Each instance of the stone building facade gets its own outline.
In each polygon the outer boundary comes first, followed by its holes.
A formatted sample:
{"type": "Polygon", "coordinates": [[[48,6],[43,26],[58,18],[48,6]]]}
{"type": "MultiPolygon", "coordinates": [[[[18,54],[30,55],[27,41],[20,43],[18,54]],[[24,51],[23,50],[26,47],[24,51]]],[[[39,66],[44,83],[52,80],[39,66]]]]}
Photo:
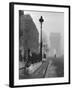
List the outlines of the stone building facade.
{"type": "Polygon", "coordinates": [[[19,11],[19,46],[21,53],[21,54],[23,57],[25,52],[27,57],[28,51],[27,53],[28,49],[33,53],[39,53],[39,34],[35,24],[31,16],[29,15],[24,15],[24,11],[19,11]]]}

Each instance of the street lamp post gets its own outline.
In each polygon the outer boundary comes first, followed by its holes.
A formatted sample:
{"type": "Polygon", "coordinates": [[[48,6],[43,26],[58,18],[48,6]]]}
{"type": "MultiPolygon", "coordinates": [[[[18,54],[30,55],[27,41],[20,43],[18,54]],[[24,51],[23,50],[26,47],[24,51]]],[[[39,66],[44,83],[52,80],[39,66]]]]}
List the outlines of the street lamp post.
{"type": "Polygon", "coordinates": [[[42,61],[42,24],[44,21],[43,17],[41,16],[39,20],[39,21],[41,25],[41,33],[40,37],[41,35],[40,40],[40,57],[42,61]]]}

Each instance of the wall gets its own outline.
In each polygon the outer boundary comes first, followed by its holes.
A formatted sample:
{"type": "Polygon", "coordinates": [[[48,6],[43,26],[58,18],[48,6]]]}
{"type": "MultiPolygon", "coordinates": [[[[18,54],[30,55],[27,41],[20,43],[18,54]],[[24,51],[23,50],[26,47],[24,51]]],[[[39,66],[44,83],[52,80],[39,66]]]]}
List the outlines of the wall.
{"type": "MultiPolygon", "coordinates": [[[[4,90],[8,89],[6,90],[12,89],[8,87],[9,72],[9,2],[11,1],[22,2],[39,3],[54,4],[58,4],[71,5],[71,11],[72,9],[72,0],[1,0],[0,3],[0,90],[4,90]]],[[[70,85],[63,85],[49,86],[39,87],[35,87],[21,88],[15,88],[15,90],[22,90],[20,89],[25,90],[38,90],[36,89],[40,90],[38,89],[43,90],[71,90],[72,88],[72,84],[70,85]]],[[[71,19],[72,21],[72,18],[71,19]]],[[[72,69],[72,66],[71,67],[72,69]]]]}
{"type": "Polygon", "coordinates": [[[59,33],[53,33],[53,31],[50,35],[50,45],[51,47],[49,48],[53,49],[51,51],[53,52],[50,54],[54,56],[55,53],[57,56],[61,56],[61,34],[59,33]]]}
{"type": "Polygon", "coordinates": [[[21,51],[30,49],[31,52],[37,53],[38,51],[39,45],[38,40],[39,42],[39,34],[35,24],[33,21],[32,17],[28,14],[26,15],[22,15],[20,18],[20,27],[19,32],[22,32],[23,36],[22,34],[19,41],[20,41],[19,46],[21,47],[19,48],[24,47],[24,49],[21,49],[23,50],[21,51]]]}

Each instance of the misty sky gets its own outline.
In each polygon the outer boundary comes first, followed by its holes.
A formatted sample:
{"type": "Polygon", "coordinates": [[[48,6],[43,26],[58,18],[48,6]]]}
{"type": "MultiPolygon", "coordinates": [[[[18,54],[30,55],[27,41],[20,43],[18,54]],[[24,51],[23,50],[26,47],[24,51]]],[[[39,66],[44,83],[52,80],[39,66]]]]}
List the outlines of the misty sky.
{"type": "Polygon", "coordinates": [[[49,37],[51,32],[56,33],[60,33],[61,35],[61,47],[63,52],[64,48],[64,13],[59,12],[61,13],[57,12],[44,12],[30,11],[24,11],[25,16],[27,14],[31,15],[32,18],[38,30],[38,31],[40,35],[40,24],[39,20],[42,15],[44,20],[44,21],[42,25],[43,39],[44,37],[47,41],[49,45],[49,37]]]}

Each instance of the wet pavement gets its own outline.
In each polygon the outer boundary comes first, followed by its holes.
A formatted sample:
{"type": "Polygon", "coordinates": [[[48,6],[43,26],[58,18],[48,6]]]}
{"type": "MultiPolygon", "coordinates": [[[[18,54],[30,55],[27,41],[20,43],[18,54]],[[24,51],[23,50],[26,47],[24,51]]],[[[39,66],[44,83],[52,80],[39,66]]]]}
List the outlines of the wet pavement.
{"type": "Polygon", "coordinates": [[[27,73],[24,69],[24,68],[20,70],[19,71],[19,79],[28,79],[39,78],[43,78],[56,77],[63,77],[64,75],[63,71],[64,73],[63,68],[64,70],[63,66],[64,68],[63,63],[63,58],[57,59],[59,58],[55,58],[53,59],[48,59],[45,61],[43,61],[39,68],[38,68],[31,74],[27,73]]]}

